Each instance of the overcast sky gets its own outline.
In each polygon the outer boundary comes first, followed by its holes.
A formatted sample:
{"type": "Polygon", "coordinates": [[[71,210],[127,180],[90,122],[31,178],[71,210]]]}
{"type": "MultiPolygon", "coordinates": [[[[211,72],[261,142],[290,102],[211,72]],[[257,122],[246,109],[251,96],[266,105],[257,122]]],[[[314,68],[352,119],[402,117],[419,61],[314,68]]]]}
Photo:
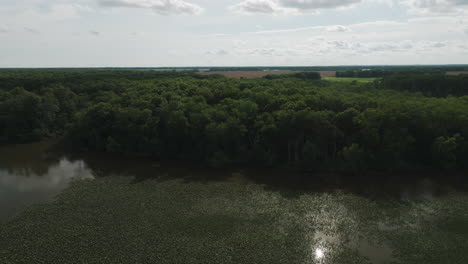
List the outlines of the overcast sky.
{"type": "Polygon", "coordinates": [[[301,66],[322,65],[443,64],[468,64],[468,0],[0,0],[0,67],[86,67],[119,66],[123,67],[194,66],[225,66],[296,65],[301,66]]]}

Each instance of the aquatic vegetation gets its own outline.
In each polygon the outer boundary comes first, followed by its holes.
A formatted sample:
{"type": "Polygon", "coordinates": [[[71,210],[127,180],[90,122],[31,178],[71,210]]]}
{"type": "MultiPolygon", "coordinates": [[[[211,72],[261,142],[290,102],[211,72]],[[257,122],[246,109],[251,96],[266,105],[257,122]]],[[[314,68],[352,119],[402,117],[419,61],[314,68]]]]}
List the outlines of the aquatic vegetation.
{"type": "Polygon", "coordinates": [[[468,195],[458,192],[429,201],[399,202],[375,201],[353,194],[340,191],[319,193],[309,192],[298,193],[295,197],[288,197],[257,184],[244,184],[229,182],[190,182],[179,180],[148,180],[135,183],[132,177],[115,176],[76,182],[49,204],[33,206],[11,221],[3,224],[0,229],[0,263],[222,263],[467,263],[468,195]]]}

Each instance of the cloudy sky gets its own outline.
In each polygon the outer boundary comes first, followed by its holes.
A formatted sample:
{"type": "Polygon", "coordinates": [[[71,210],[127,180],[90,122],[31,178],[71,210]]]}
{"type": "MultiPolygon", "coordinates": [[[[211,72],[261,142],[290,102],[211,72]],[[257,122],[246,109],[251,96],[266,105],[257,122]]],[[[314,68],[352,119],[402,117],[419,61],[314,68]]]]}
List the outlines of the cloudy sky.
{"type": "Polygon", "coordinates": [[[91,67],[114,66],[131,67],[184,66],[327,65],[437,64],[468,64],[468,0],[0,0],[0,67],[91,67]]]}

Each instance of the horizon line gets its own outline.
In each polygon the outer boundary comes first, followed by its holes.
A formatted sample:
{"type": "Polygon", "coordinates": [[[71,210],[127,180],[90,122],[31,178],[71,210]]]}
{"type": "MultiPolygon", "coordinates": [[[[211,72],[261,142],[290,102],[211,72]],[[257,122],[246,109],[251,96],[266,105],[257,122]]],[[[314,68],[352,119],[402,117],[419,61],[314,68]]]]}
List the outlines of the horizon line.
{"type": "Polygon", "coordinates": [[[325,68],[338,67],[399,67],[422,66],[468,66],[468,62],[467,64],[366,64],[344,65],[321,65],[299,66],[280,66],[276,65],[276,66],[271,65],[269,66],[262,65],[252,66],[81,66],[45,67],[0,67],[0,70],[19,69],[183,69],[190,68],[188,69],[198,68],[196,69],[205,68],[313,68],[317,68],[321,67],[325,68]]]}

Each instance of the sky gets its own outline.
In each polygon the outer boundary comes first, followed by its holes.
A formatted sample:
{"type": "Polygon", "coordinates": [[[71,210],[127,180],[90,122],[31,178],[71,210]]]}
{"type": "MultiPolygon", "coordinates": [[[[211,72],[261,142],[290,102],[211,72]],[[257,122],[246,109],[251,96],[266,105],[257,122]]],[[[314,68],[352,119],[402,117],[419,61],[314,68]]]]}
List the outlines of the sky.
{"type": "Polygon", "coordinates": [[[0,0],[0,67],[159,67],[212,66],[309,66],[354,65],[455,64],[468,64],[468,0],[0,0]]]}

